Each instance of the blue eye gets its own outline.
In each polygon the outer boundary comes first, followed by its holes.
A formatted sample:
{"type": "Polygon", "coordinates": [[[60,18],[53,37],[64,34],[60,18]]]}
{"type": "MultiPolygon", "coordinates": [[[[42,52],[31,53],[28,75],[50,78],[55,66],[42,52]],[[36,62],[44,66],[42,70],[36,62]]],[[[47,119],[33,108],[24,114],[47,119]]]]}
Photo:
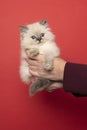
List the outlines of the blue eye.
{"type": "Polygon", "coordinates": [[[45,34],[43,33],[41,33],[41,37],[44,37],[45,34]]]}
{"type": "Polygon", "coordinates": [[[36,38],[34,35],[30,37],[33,39],[37,39],[36,38]]]}

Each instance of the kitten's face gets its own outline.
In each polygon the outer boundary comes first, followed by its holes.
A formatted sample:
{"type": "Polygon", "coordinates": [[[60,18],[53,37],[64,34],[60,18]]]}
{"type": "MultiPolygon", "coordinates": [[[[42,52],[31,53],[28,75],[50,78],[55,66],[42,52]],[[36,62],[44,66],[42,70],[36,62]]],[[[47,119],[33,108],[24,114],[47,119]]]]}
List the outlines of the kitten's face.
{"type": "Polygon", "coordinates": [[[47,25],[46,21],[42,22],[38,23],[40,22],[38,22],[30,25],[24,26],[21,27],[21,37],[22,45],[28,47],[32,45],[39,45],[37,46],[45,44],[47,41],[51,41],[54,40],[54,36],[50,30],[50,29],[47,25]]]}

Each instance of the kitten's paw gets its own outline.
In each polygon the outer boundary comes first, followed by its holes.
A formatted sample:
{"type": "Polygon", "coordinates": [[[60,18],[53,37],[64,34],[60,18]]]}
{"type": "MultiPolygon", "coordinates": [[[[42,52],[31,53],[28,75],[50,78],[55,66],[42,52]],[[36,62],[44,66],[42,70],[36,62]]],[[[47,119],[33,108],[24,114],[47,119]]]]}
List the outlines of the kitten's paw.
{"type": "Polygon", "coordinates": [[[53,69],[53,65],[52,65],[48,63],[49,64],[44,64],[44,69],[48,71],[51,71],[53,69]]]}
{"type": "Polygon", "coordinates": [[[46,55],[43,57],[43,59],[42,64],[43,62],[43,68],[48,71],[51,71],[53,68],[53,60],[50,56],[46,55]]]}
{"type": "Polygon", "coordinates": [[[39,54],[39,50],[36,48],[31,48],[29,51],[32,57],[35,56],[37,56],[39,54]]]}
{"type": "Polygon", "coordinates": [[[45,70],[50,71],[53,69],[53,62],[51,61],[44,60],[43,62],[43,66],[45,70]]]}

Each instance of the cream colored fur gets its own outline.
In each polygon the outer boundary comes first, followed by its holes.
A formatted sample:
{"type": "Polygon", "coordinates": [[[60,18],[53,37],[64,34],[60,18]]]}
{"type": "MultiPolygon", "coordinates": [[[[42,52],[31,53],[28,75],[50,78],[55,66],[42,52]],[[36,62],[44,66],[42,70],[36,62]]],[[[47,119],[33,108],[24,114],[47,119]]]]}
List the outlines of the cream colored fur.
{"type": "Polygon", "coordinates": [[[41,24],[38,22],[25,26],[28,28],[25,31],[21,32],[21,59],[20,70],[20,74],[22,81],[28,84],[30,81],[31,74],[29,72],[29,66],[27,62],[26,63],[25,58],[27,58],[25,51],[27,49],[29,49],[32,55],[34,52],[38,53],[34,55],[37,55],[39,52],[39,54],[43,54],[44,58],[43,56],[43,66],[47,71],[52,69],[53,66],[52,65],[54,57],[56,57],[60,55],[60,51],[58,46],[56,45],[55,41],[55,37],[53,33],[51,31],[47,24],[47,23],[43,25],[44,24],[41,24]],[[40,42],[40,44],[38,40],[30,38],[34,35],[38,37],[41,33],[44,33],[44,38],[43,36],[40,42]]]}

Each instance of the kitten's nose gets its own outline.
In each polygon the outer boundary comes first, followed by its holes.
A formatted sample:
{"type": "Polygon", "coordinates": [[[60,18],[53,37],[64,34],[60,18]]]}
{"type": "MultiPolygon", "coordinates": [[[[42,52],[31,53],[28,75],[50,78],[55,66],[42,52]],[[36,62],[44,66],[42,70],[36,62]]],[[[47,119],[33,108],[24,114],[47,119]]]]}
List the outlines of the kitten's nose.
{"type": "Polygon", "coordinates": [[[40,42],[42,38],[40,37],[39,37],[36,39],[40,42]]]}

